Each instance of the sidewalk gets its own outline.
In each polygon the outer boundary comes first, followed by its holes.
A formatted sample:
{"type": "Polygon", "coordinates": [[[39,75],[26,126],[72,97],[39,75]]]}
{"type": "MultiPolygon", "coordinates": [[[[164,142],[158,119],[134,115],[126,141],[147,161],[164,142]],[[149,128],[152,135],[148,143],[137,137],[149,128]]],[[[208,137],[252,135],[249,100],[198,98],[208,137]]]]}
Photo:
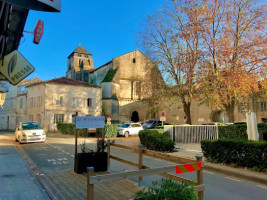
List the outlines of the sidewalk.
{"type": "Polygon", "coordinates": [[[19,199],[32,199],[39,200],[50,199],[40,184],[22,156],[19,152],[13,141],[11,140],[9,136],[2,133],[1,131],[0,136],[0,199],[16,200],[19,199]]]}

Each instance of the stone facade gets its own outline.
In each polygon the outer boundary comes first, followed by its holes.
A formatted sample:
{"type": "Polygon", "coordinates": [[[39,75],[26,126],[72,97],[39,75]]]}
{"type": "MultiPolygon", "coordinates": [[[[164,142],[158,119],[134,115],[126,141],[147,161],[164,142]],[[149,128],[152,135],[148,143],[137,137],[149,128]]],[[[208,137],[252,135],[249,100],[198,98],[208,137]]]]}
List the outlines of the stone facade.
{"type": "Polygon", "coordinates": [[[27,86],[33,84],[41,82],[41,80],[37,78],[32,78],[34,79],[25,80],[21,81],[18,85],[10,87],[9,92],[6,93],[6,96],[4,104],[2,108],[0,108],[0,130],[15,130],[16,125],[20,122],[23,121],[27,121],[27,91],[27,86]]]}
{"type": "MultiPolygon", "coordinates": [[[[151,119],[159,119],[161,110],[167,112],[166,119],[169,124],[184,124],[184,118],[185,114],[179,101],[180,100],[174,98],[171,102],[163,102],[156,110],[152,108],[151,100],[154,83],[155,80],[159,80],[164,81],[157,67],[144,55],[138,50],[136,50],[112,59],[111,61],[97,68],[88,71],[88,80],[83,79],[83,81],[88,82],[103,88],[102,95],[102,114],[107,117],[111,117],[112,122],[123,122],[132,120],[135,115],[135,121],[143,121],[151,119]]],[[[212,122],[228,123],[228,118],[227,113],[223,110],[214,109],[209,103],[200,104],[199,102],[193,102],[191,108],[192,124],[200,124],[212,122]]],[[[266,103],[267,99],[263,100],[255,101],[248,100],[247,106],[241,102],[235,108],[235,122],[245,121],[245,113],[249,110],[256,112],[258,122],[262,122],[267,116],[266,103]]],[[[76,74],[81,73],[80,77],[83,76],[87,76],[86,72],[77,71],[76,74]]],[[[78,80],[82,79],[73,74],[70,78],[78,80]]]]}
{"type": "Polygon", "coordinates": [[[89,72],[94,69],[93,59],[92,58],[92,54],[90,53],[81,46],[80,45],[68,56],[67,67],[66,77],[81,81],[88,82],[88,80],[89,72]]]}
{"type": "Polygon", "coordinates": [[[110,116],[113,122],[122,122],[131,120],[136,121],[143,121],[148,120],[152,118],[151,111],[150,98],[152,94],[148,88],[152,88],[153,80],[152,72],[160,74],[158,70],[149,59],[138,50],[136,50],[115,58],[106,64],[90,72],[89,79],[93,84],[103,87],[103,114],[106,116],[110,116]],[[138,114],[134,120],[133,115],[134,112],[138,114]]]}
{"type": "Polygon", "coordinates": [[[22,121],[34,121],[39,122],[46,131],[56,131],[56,121],[68,123],[74,122],[75,116],[100,116],[102,111],[102,88],[78,81],[75,81],[64,77],[60,78],[28,85],[25,91],[16,95],[11,92],[13,99],[14,103],[9,106],[4,105],[4,109],[8,109],[12,111],[8,114],[0,111],[0,118],[9,116],[9,128],[3,123],[0,124],[0,129],[7,129],[14,130],[17,124],[22,121]]]}

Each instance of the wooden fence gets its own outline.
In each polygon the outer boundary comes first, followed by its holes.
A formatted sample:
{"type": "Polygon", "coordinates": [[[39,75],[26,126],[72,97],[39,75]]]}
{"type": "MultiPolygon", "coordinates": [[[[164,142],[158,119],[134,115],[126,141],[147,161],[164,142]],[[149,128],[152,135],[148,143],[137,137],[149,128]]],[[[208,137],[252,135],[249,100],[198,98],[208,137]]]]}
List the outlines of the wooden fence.
{"type": "Polygon", "coordinates": [[[168,173],[171,172],[175,172],[177,168],[185,166],[183,165],[179,165],[171,166],[156,168],[151,168],[143,165],[143,155],[147,155],[178,163],[185,163],[188,161],[192,164],[197,164],[192,160],[186,159],[155,152],[143,149],[143,145],[139,145],[139,148],[127,147],[122,145],[114,144],[110,144],[110,140],[108,140],[108,145],[107,149],[108,157],[108,171],[110,168],[110,158],[136,167],[140,170],[134,171],[108,174],[104,175],[100,175],[94,176],[94,168],[88,166],[87,173],[87,200],[94,200],[94,184],[97,183],[122,179],[127,179],[133,177],[139,177],[139,184],[143,177],[144,176],[154,175],[158,174],[165,177],[172,179],[176,181],[183,182],[194,186],[195,190],[198,194],[199,200],[203,200],[204,191],[205,187],[203,183],[203,170],[202,172],[203,167],[202,156],[196,156],[196,161],[201,163],[202,168],[196,170],[197,176],[197,182],[193,181],[168,173]],[[139,156],[138,163],[136,163],[117,157],[110,155],[110,146],[113,146],[128,149],[138,153],[139,156]]]}

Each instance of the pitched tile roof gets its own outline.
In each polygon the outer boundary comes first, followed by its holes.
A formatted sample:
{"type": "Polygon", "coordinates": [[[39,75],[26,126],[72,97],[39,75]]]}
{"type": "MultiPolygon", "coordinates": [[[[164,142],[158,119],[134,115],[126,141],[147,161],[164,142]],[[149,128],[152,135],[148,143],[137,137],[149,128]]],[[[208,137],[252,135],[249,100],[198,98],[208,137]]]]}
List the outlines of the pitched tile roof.
{"type": "Polygon", "coordinates": [[[95,85],[80,81],[75,80],[65,77],[61,77],[59,78],[53,79],[38,83],[34,84],[33,84],[29,86],[28,87],[40,84],[60,84],[65,85],[80,86],[96,88],[102,88],[100,87],[95,85]]]}
{"type": "Polygon", "coordinates": [[[69,57],[74,53],[79,53],[89,55],[93,55],[85,49],[80,45],[67,57],[69,57]]]}

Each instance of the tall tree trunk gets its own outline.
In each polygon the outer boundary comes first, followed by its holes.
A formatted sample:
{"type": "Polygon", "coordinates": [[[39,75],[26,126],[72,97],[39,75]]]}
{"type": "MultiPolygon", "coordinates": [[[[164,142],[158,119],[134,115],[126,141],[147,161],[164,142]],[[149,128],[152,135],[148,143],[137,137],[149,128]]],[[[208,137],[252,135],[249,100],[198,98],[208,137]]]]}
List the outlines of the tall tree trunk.
{"type": "Polygon", "coordinates": [[[185,114],[187,117],[186,124],[192,124],[191,117],[191,111],[190,113],[191,106],[191,102],[186,102],[183,98],[182,104],[183,102],[183,107],[185,114]]]}
{"type": "Polygon", "coordinates": [[[234,119],[234,115],[235,101],[233,100],[227,104],[225,104],[223,105],[227,113],[229,120],[229,122],[233,123],[235,118],[234,119]]]}

